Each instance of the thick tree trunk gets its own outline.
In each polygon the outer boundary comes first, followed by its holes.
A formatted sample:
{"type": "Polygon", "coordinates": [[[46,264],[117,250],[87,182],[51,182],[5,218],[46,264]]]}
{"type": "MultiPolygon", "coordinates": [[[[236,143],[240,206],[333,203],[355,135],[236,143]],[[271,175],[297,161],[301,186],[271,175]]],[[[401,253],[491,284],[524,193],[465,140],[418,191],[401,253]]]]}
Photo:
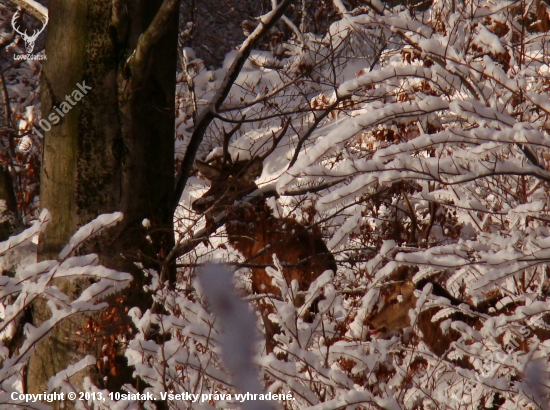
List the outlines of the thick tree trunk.
{"type": "Polygon", "coordinates": [[[13,183],[11,175],[8,169],[0,164],[0,242],[8,239],[10,235],[14,232],[15,228],[18,223],[17,206],[16,199],[13,187],[13,183]]]}
{"type": "MultiPolygon", "coordinates": [[[[174,185],[174,122],[175,79],[177,55],[177,7],[169,13],[151,52],[136,64],[128,64],[140,38],[150,25],[163,0],[102,0],[86,1],[52,0],[49,4],[49,20],[46,44],[47,60],[44,65],[41,81],[42,118],[49,120],[53,127],[45,136],[41,181],[41,205],[52,213],[52,221],[40,239],[39,259],[54,259],[77,228],[103,213],[122,211],[125,219],[105,234],[91,240],[81,252],[96,252],[106,267],[133,272],[135,279],[132,288],[115,304],[123,317],[125,307],[137,306],[143,309],[148,308],[149,299],[141,292],[143,279],[133,262],[141,261],[145,266],[156,267],[173,244],[172,209],[174,185]],[[75,104],[56,125],[52,114],[72,106],[67,97],[75,104]],[[147,232],[141,222],[146,218],[152,222],[147,232]],[[148,233],[152,239],[152,245],[144,238],[148,233]]],[[[76,330],[84,330],[87,317],[80,317],[66,323],[38,347],[29,364],[27,380],[29,392],[41,392],[49,377],[89,353],[100,359],[102,336],[121,331],[127,323],[124,319],[101,325],[104,333],[85,343],[75,339],[76,330]]],[[[78,385],[86,375],[112,390],[130,381],[131,370],[124,368],[124,360],[120,359],[108,369],[93,369],[73,380],[78,385]]],[[[35,324],[39,324],[50,314],[46,307],[37,302],[33,311],[35,324]]],[[[83,284],[61,282],[60,288],[76,297],[83,284]]]]}

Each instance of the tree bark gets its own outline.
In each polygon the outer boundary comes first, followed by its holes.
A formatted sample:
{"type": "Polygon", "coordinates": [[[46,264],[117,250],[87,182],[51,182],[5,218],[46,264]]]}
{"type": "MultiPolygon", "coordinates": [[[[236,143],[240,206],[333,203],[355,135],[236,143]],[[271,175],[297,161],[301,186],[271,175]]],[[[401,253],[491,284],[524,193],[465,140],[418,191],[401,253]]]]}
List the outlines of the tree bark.
{"type": "MultiPolygon", "coordinates": [[[[41,205],[52,213],[52,222],[40,239],[39,259],[54,259],[77,228],[103,213],[123,211],[124,220],[106,233],[89,241],[81,253],[96,252],[105,266],[134,273],[134,283],[122,299],[109,300],[119,311],[118,317],[124,318],[124,308],[138,306],[143,310],[150,307],[150,299],[141,291],[144,279],[134,262],[157,269],[174,243],[173,225],[175,91],[177,50],[177,1],[161,0],[102,0],[86,1],[52,0],[49,4],[49,21],[46,42],[47,60],[44,65],[41,80],[42,118],[49,120],[53,127],[45,134],[41,179],[41,205]],[[54,125],[53,114],[62,111],[68,96],[75,105],[54,125]],[[147,230],[142,223],[146,217],[152,225],[147,230]],[[82,97],[77,101],[77,90],[81,90],[82,97]],[[139,62],[131,57],[139,54],[139,62]],[[148,234],[153,241],[145,240],[148,234]]],[[[86,343],[73,338],[77,331],[83,331],[89,318],[77,317],[59,328],[46,340],[39,345],[29,364],[27,380],[29,392],[41,392],[49,377],[88,354],[100,359],[102,338],[121,331],[129,323],[124,319],[102,324],[103,334],[89,335],[86,343]]],[[[131,369],[126,369],[121,354],[109,369],[93,369],[75,378],[74,383],[80,384],[84,376],[91,376],[94,382],[113,391],[130,382],[131,369]]],[[[35,326],[47,318],[50,310],[38,302],[33,309],[35,326]]],[[[58,283],[63,290],[75,298],[86,283],[58,283]]],[[[91,319],[99,324],[101,319],[96,316],[91,319]]],[[[175,269],[168,278],[173,282],[175,269]]]]}
{"type": "Polygon", "coordinates": [[[0,242],[8,239],[11,234],[13,234],[18,222],[17,207],[16,199],[13,187],[13,183],[11,175],[7,167],[0,165],[0,242]]]}

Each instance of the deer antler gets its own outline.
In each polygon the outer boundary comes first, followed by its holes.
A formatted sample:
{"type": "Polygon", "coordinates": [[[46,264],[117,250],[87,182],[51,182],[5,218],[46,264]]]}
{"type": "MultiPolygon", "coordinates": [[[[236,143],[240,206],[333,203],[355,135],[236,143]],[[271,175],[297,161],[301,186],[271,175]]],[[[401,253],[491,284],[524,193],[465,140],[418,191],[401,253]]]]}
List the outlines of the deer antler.
{"type": "Polygon", "coordinates": [[[279,143],[282,139],[286,133],[289,127],[291,122],[290,119],[285,119],[287,120],[282,120],[282,127],[280,131],[276,134],[273,130],[272,133],[272,146],[265,152],[261,155],[258,157],[262,160],[263,160],[269,156],[277,147],[279,143]]]}
{"type": "MultiPolygon", "coordinates": [[[[245,174],[248,170],[253,164],[257,164],[257,160],[261,163],[276,149],[279,143],[282,139],[286,133],[290,125],[290,119],[283,122],[281,130],[277,134],[272,130],[272,144],[270,148],[265,152],[261,155],[253,155],[246,165],[241,171],[241,175],[245,174]]],[[[236,162],[240,162],[237,160],[239,159],[237,154],[237,158],[236,162]]]]}
{"type": "Polygon", "coordinates": [[[16,32],[24,38],[27,37],[26,31],[26,29],[24,33],[20,31],[16,25],[16,21],[19,16],[19,11],[17,11],[13,16],[12,21],[12,25],[14,29],[15,33],[16,32]]]}
{"type": "Polygon", "coordinates": [[[224,135],[223,146],[223,155],[222,159],[224,164],[229,163],[227,162],[231,163],[231,157],[228,152],[230,139],[231,139],[234,134],[239,130],[244,122],[244,120],[246,116],[243,116],[242,121],[238,122],[236,126],[227,132],[224,127],[222,127],[223,137],[224,135]]]}
{"type": "Polygon", "coordinates": [[[45,28],[48,23],[49,19],[48,16],[45,16],[45,22],[43,22],[43,25],[41,29],[39,30],[35,30],[34,34],[31,36],[29,40],[35,41],[39,34],[41,34],[44,30],[45,28]]]}
{"type": "Polygon", "coordinates": [[[39,34],[43,32],[45,28],[48,23],[49,19],[48,16],[45,16],[45,20],[41,29],[39,30],[35,30],[35,32],[32,37],[34,39],[36,39],[37,38],[39,34]]]}
{"type": "Polygon", "coordinates": [[[22,33],[16,25],[16,21],[20,14],[18,10],[14,15],[12,19],[12,24],[14,31],[18,33],[22,37],[26,44],[27,53],[31,53],[34,47],[35,40],[36,40],[40,33],[42,33],[48,23],[49,19],[47,15],[44,16],[43,27],[39,30],[35,30],[32,36],[28,35],[26,30],[22,33]]]}

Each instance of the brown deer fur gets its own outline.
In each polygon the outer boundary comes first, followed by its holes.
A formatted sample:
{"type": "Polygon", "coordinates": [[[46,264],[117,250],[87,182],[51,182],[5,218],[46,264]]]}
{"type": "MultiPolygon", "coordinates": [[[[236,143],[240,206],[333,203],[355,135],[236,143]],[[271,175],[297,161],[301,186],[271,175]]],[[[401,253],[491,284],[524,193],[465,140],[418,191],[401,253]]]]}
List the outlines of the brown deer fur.
{"type": "MultiPolygon", "coordinates": [[[[206,213],[208,218],[214,218],[222,212],[226,211],[226,229],[229,244],[245,257],[248,263],[262,265],[261,267],[252,267],[252,291],[257,294],[266,293],[280,296],[280,289],[272,284],[272,279],[266,272],[264,266],[273,266],[273,254],[275,254],[283,266],[283,274],[288,285],[296,279],[300,291],[305,291],[314,280],[327,270],[337,271],[335,261],[318,232],[310,229],[289,218],[278,218],[274,216],[264,198],[249,204],[233,207],[234,202],[242,199],[257,188],[254,180],[261,175],[263,167],[261,159],[254,159],[250,161],[239,161],[235,163],[223,164],[218,160],[213,166],[197,160],[194,164],[204,176],[211,181],[211,188],[200,198],[193,202],[192,207],[197,213],[206,213]]],[[[269,355],[276,345],[272,337],[279,332],[278,326],[269,320],[268,316],[273,308],[265,303],[259,303],[266,332],[266,350],[269,355]]],[[[295,306],[303,304],[303,298],[295,298],[295,306]]]]}
{"type": "MultiPolygon", "coordinates": [[[[385,298],[386,304],[375,314],[368,321],[372,332],[383,338],[387,336],[392,332],[398,331],[411,326],[409,310],[416,307],[417,298],[414,294],[415,289],[422,290],[423,286],[416,285],[409,281],[389,285],[389,292],[385,298]]],[[[422,339],[429,349],[439,356],[443,356],[449,348],[451,343],[459,339],[461,333],[449,328],[444,334],[439,322],[432,322],[432,318],[442,307],[434,307],[420,312],[417,317],[416,324],[422,333],[422,339]]],[[[478,318],[457,312],[452,314],[449,318],[462,321],[475,328],[479,329],[481,324],[478,318]]],[[[432,293],[437,296],[443,296],[450,300],[453,305],[459,305],[458,301],[437,285],[433,285],[432,293]]]]}
{"type": "MultiPolygon", "coordinates": [[[[376,334],[381,338],[389,336],[392,332],[399,331],[411,326],[409,313],[409,309],[414,309],[418,298],[414,294],[414,290],[422,290],[428,281],[424,280],[415,284],[401,275],[400,279],[386,286],[383,298],[385,302],[384,306],[367,320],[372,334],[376,334]]],[[[431,318],[443,308],[439,307],[433,307],[420,312],[416,320],[416,325],[422,333],[422,339],[429,349],[441,358],[449,348],[452,342],[457,341],[461,335],[457,330],[449,329],[444,333],[440,326],[441,322],[433,322],[431,318]]],[[[478,330],[483,326],[480,318],[457,312],[447,317],[455,321],[461,321],[478,330]]],[[[445,297],[455,306],[465,303],[458,300],[451,295],[442,287],[436,283],[432,283],[432,294],[436,296],[445,297]]],[[[537,328],[533,331],[540,340],[546,340],[550,338],[550,332],[543,329],[537,328]]],[[[475,308],[470,306],[471,310],[483,313],[487,313],[490,302],[487,306],[475,308]]],[[[518,340],[519,348],[527,348],[526,344],[518,340]]],[[[544,322],[549,322],[547,317],[544,322]]],[[[462,361],[459,365],[465,365],[462,361]]]]}

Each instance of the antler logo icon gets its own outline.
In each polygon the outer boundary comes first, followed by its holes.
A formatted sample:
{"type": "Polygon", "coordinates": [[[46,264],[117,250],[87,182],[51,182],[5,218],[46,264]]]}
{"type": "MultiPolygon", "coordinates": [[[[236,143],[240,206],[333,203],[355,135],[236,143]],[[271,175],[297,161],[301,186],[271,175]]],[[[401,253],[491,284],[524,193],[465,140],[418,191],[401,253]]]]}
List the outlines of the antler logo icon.
{"type": "Polygon", "coordinates": [[[32,53],[35,45],[36,40],[40,34],[45,28],[49,21],[48,16],[44,16],[45,20],[43,27],[39,30],[35,30],[32,36],[28,35],[26,29],[23,33],[16,25],[16,21],[19,16],[19,10],[13,15],[12,22],[12,26],[17,33],[22,37],[25,42],[25,47],[28,54],[32,53]]]}

